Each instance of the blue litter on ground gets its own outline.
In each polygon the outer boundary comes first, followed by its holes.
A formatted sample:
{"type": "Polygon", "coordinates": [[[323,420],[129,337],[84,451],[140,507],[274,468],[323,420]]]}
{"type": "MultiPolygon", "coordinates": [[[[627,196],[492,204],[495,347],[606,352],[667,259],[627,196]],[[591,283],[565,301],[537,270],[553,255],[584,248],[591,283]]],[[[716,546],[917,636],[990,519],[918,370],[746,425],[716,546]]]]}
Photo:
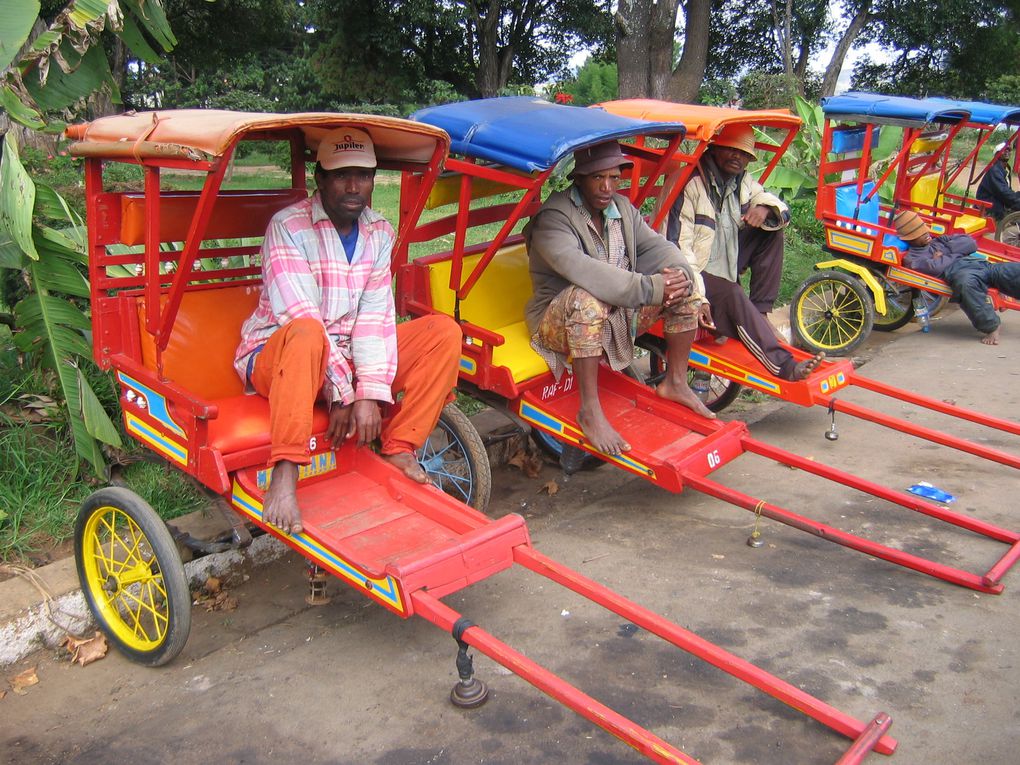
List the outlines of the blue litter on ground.
{"type": "Polygon", "coordinates": [[[926,482],[922,481],[909,487],[906,491],[937,502],[951,503],[957,500],[955,496],[926,482]]]}

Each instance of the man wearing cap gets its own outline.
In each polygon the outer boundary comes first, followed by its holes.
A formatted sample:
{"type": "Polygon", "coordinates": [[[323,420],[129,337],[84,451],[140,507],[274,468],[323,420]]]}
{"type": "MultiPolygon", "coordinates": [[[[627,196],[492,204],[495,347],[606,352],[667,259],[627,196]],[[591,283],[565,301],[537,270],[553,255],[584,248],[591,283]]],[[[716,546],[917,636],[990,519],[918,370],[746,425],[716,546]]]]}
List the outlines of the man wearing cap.
{"type": "Polygon", "coordinates": [[[545,359],[558,379],[569,364],[576,377],[581,401],[577,419],[590,445],[607,454],[619,454],[631,448],[603,413],[598,392],[598,367],[603,356],[614,371],[626,368],[634,359],[634,338],[662,317],[670,372],[657,389],[659,395],[684,405],[706,417],[715,417],[686,384],[687,361],[698,320],[697,306],[690,303],[691,269],[679,250],[649,227],[626,197],[617,193],[622,168],[632,165],[615,141],[610,141],[575,151],[571,188],[551,194],[524,230],[534,291],[525,311],[534,349],[545,359]]]}
{"type": "Polygon", "coordinates": [[[381,438],[381,454],[413,480],[423,483],[428,479],[413,454],[427,440],[456,381],[461,341],[460,327],[446,316],[430,316],[396,325],[389,259],[395,238],[393,227],[368,205],[374,186],[376,159],[372,139],[366,131],[349,127],[327,132],[319,142],[315,172],[316,191],[312,196],[278,212],[271,220],[262,245],[262,293],[254,314],[243,324],[234,364],[248,391],[269,399],[272,479],[264,499],[263,520],[291,534],[303,530],[296,494],[298,466],[309,463],[315,401],[323,401],[330,407],[326,436],[335,447],[356,434],[359,447],[381,438]],[[404,395],[399,412],[384,427],[380,409],[402,391],[404,395]]]}
{"type": "Polygon", "coordinates": [[[778,295],[782,270],[784,240],[783,229],[790,221],[788,208],[778,197],[766,191],[745,169],[754,156],[754,134],[751,126],[730,124],[718,134],[707,149],[693,176],[674,202],[668,218],[667,237],[691,257],[698,272],[696,291],[706,298],[718,334],[740,340],[771,374],[790,380],[803,379],[819,364],[823,354],[798,363],[780,341],[767,318],[778,295]],[[747,269],[751,271],[750,296],[744,293],[739,281],[740,275],[747,269]]]}
{"type": "Polygon", "coordinates": [[[898,212],[893,221],[899,237],[907,243],[909,248],[901,257],[904,266],[944,280],[953,288],[953,298],[958,299],[964,312],[975,328],[984,335],[980,341],[987,345],[997,345],[999,341],[999,329],[1001,322],[988,297],[988,288],[995,288],[1001,293],[1020,300],[1020,262],[990,262],[976,254],[977,243],[970,235],[962,234],[933,236],[923,219],[913,211],[906,210],[898,212]]]}
{"type": "Polygon", "coordinates": [[[1010,144],[1001,143],[995,147],[996,154],[995,159],[988,167],[978,187],[976,194],[977,199],[990,203],[989,214],[997,221],[1014,211],[1020,210],[1020,193],[1014,191],[1010,183],[1009,159],[1010,155],[1010,144]]]}

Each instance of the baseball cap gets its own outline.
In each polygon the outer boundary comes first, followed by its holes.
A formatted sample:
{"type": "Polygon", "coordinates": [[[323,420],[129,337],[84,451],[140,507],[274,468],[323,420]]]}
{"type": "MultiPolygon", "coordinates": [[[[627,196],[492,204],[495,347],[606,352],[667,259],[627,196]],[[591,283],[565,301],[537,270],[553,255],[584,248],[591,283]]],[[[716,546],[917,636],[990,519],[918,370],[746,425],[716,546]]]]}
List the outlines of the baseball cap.
{"type": "Polygon", "coordinates": [[[325,134],[320,141],[317,152],[317,160],[326,171],[344,167],[376,168],[377,164],[374,147],[371,137],[363,130],[351,127],[345,127],[332,130],[325,134]]]}

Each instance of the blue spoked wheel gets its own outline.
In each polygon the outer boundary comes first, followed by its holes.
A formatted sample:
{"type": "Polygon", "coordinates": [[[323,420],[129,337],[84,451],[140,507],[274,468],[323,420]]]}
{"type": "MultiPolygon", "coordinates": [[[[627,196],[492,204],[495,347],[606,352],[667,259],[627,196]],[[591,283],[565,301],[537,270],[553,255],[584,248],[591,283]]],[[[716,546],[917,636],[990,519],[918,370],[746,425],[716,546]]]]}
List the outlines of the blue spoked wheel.
{"type": "Polygon", "coordinates": [[[483,512],[486,510],[491,495],[491,471],[487,453],[481,438],[468,417],[454,404],[449,404],[444,407],[435,429],[418,453],[418,460],[432,483],[449,495],[483,512]]]}

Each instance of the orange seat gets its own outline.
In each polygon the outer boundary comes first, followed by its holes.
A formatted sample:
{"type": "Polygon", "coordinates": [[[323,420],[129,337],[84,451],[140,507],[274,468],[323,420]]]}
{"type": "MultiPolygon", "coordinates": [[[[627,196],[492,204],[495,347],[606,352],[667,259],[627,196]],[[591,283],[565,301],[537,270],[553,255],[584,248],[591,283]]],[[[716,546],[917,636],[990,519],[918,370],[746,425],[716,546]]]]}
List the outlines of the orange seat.
{"type": "MultiPolygon", "coordinates": [[[[218,417],[209,422],[208,435],[208,445],[224,454],[229,454],[245,450],[269,445],[269,409],[268,400],[258,395],[246,395],[242,394],[214,401],[219,409],[218,417]]],[[[326,431],[329,419],[328,411],[324,405],[317,405],[313,416],[313,433],[326,431]]]]}

